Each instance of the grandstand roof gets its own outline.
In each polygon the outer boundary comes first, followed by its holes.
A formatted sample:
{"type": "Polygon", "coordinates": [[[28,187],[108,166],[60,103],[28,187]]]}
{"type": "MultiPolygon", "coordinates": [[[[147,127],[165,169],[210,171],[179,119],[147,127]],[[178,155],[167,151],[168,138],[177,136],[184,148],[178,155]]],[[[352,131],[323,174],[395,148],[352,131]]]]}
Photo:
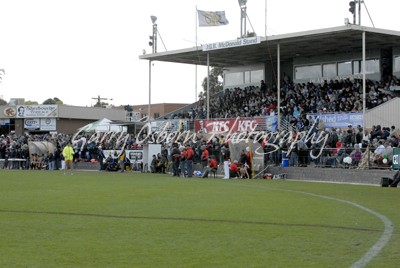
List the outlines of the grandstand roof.
{"type": "Polygon", "coordinates": [[[272,36],[262,37],[260,44],[251,45],[251,49],[247,46],[236,47],[207,51],[202,51],[202,46],[178,50],[142,55],[138,59],[189,64],[207,65],[207,52],[210,56],[210,66],[221,67],[246,65],[260,63],[264,63],[271,60],[276,62],[277,56],[277,44],[280,43],[280,56],[281,62],[290,61],[296,57],[308,57],[320,55],[337,54],[347,53],[362,50],[362,32],[366,31],[366,49],[381,49],[399,46],[400,42],[400,32],[396,31],[373,28],[348,24],[343,26],[302,32],[272,36]]]}

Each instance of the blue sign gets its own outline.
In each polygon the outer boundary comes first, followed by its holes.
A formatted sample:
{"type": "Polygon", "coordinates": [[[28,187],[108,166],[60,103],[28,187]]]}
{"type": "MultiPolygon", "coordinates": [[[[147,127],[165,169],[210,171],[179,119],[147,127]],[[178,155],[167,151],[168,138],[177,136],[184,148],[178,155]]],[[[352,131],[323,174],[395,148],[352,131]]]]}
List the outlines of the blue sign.
{"type": "Polygon", "coordinates": [[[276,116],[266,116],[265,122],[266,124],[266,130],[268,131],[275,132],[277,129],[278,121],[278,117],[276,116]]]}
{"type": "Polygon", "coordinates": [[[349,124],[350,125],[355,126],[359,126],[357,125],[363,126],[363,114],[361,113],[349,113],[331,114],[327,113],[329,114],[308,114],[308,117],[315,118],[313,119],[319,118],[320,122],[323,122],[324,127],[327,128],[347,128],[349,124]]]}

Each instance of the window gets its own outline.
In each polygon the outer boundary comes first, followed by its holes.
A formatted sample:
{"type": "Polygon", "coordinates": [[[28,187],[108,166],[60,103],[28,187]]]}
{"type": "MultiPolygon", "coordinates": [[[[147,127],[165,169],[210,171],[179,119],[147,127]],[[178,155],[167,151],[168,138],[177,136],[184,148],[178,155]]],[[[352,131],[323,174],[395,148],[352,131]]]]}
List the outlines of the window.
{"type": "Polygon", "coordinates": [[[295,68],[295,78],[298,79],[314,79],[321,78],[322,76],[322,74],[321,65],[313,65],[309,66],[300,66],[295,68]]]}
{"type": "Polygon", "coordinates": [[[400,72],[400,56],[395,56],[394,59],[394,70],[392,71],[396,72],[400,72]]]}
{"type": "Polygon", "coordinates": [[[244,74],[244,82],[245,84],[249,84],[251,81],[251,72],[249,71],[245,71],[244,74]]]}
{"type": "Polygon", "coordinates": [[[361,61],[357,60],[358,61],[353,61],[353,74],[360,74],[361,72],[361,61]]]}
{"type": "MultiPolygon", "coordinates": [[[[371,60],[366,60],[366,74],[377,73],[381,72],[380,71],[379,64],[380,61],[377,59],[369,59],[371,60]]],[[[358,61],[353,61],[353,73],[356,74],[361,74],[362,66],[362,60],[356,60],[358,61]]]]}
{"type": "Polygon", "coordinates": [[[331,78],[337,76],[336,67],[336,63],[331,63],[333,64],[324,64],[322,65],[322,69],[323,75],[321,75],[325,78],[331,78]]]}
{"type": "Polygon", "coordinates": [[[238,72],[236,73],[229,73],[225,74],[225,86],[243,85],[243,74],[242,72],[238,72]]]}
{"type": "Polygon", "coordinates": [[[253,70],[255,71],[251,71],[251,83],[255,83],[256,84],[260,83],[261,80],[264,80],[264,74],[263,70],[253,70]]]}
{"type": "Polygon", "coordinates": [[[369,73],[378,73],[380,72],[379,61],[378,59],[373,59],[371,60],[366,60],[366,71],[367,75],[369,73]]]}
{"type": "Polygon", "coordinates": [[[338,63],[338,76],[347,76],[352,75],[352,62],[350,61],[348,62],[344,62],[338,63]]]}

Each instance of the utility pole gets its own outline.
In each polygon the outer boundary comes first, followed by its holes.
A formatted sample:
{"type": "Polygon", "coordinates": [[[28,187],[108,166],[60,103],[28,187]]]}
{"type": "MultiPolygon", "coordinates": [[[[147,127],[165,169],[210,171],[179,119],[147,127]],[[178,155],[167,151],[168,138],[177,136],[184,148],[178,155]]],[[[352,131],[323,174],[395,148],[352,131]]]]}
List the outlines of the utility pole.
{"type": "Polygon", "coordinates": [[[91,99],[97,100],[97,102],[95,106],[100,107],[101,107],[101,100],[108,100],[108,98],[101,98],[99,94],[98,97],[94,97],[91,99]]]}

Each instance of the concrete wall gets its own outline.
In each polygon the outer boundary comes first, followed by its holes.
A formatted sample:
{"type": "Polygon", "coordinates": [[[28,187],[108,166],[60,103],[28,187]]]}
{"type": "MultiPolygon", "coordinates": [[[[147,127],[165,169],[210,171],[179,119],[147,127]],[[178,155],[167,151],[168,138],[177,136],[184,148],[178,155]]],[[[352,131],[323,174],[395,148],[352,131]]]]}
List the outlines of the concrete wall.
{"type": "Polygon", "coordinates": [[[380,185],[382,177],[388,177],[392,178],[394,174],[394,171],[387,170],[371,169],[367,170],[355,169],[331,168],[323,168],[311,166],[307,167],[269,167],[267,173],[276,174],[287,173],[287,179],[292,180],[312,181],[325,182],[344,183],[355,184],[380,185]]]}

